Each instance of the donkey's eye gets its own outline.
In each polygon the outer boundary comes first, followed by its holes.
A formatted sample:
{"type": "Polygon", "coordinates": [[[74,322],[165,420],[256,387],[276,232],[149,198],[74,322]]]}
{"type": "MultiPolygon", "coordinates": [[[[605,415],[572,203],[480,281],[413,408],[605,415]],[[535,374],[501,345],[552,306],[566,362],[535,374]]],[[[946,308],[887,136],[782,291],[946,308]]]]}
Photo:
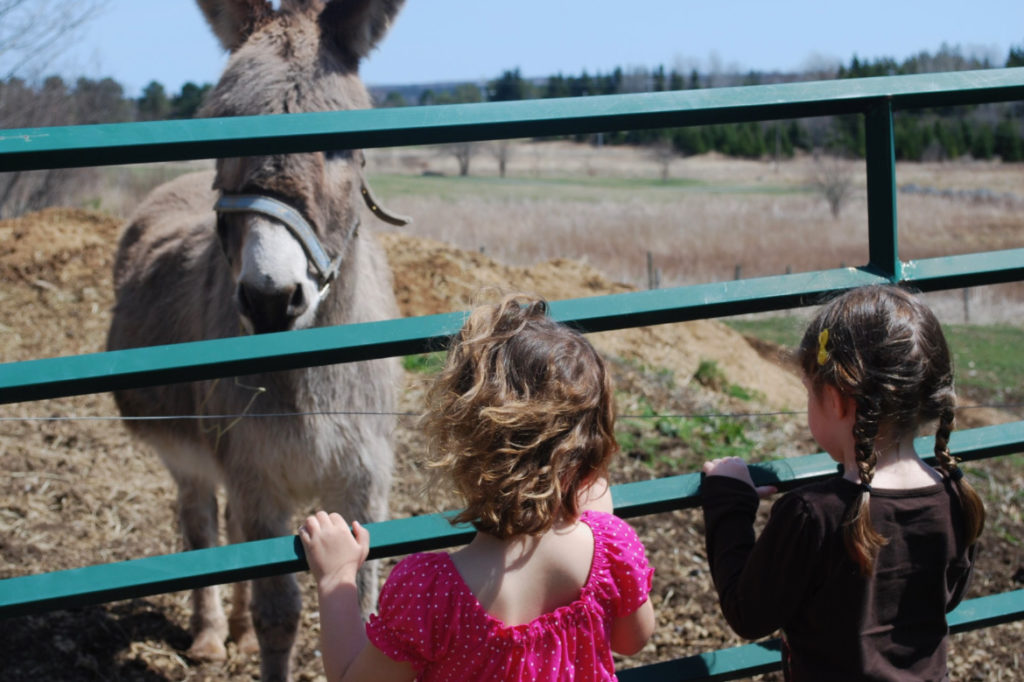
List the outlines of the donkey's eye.
{"type": "Polygon", "coordinates": [[[353,158],[353,154],[352,150],[329,150],[324,152],[325,159],[328,161],[341,160],[350,160],[353,158]]]}

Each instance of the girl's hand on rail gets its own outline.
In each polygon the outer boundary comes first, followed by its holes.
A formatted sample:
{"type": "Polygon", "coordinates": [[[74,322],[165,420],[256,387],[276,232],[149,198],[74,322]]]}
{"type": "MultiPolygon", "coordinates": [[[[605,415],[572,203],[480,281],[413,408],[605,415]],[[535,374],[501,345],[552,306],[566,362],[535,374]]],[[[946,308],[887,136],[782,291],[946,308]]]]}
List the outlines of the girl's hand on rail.
{"type": "Polygon", "coordinates": [[[323,588],[345,583],[354,583],[357,571],[367,558],[370,540],[369,532],[357,522],[353,522],[351,531],[345,519],[339,514],[319,511],[307,518],[298,533],[304,547],[308,564],[317,584],[323,588]]]}
{"type": "Polygon", "coordinates": [[[706,461],[702,464],[702,471],[707,476],[724,476],[741,481],[753,488],[759,497],[763,499],[778,492],[775,486],[755,486],[750,474],[747,463],[740,457],[725,457],[706,461]]]}

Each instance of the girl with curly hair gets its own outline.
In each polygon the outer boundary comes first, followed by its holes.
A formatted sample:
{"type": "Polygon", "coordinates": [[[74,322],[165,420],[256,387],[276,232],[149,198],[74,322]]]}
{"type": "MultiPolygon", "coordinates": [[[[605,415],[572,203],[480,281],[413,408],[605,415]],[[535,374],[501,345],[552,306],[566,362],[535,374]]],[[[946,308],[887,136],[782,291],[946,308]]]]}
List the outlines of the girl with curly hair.
{"type": "Polygon", "coordinates": [[[450,345],[446,362],[429,391],[423,425],[429,440],[429,465],[466,505],[451,522],[472,524],[478,532],[468,545],[452,553],[421,553],[408,556],[394,568],[380,593],[379,611],[362,628],[354,578],[370,547],[367,529],[353,523],[353,532],[339,515],[320,512],[308,518],[299,532],[319,591],[324,664],[330,680],[615,680],[612,652],[631,654],[643,647],[654,629],[654,610],[648,598],[653,573],[636,533],[612,513],[606,470],[615,451],[613,390],[603,360],[582,334],[549,318],[544,300],[515,294],[495,304],[476,307],[450,345]]]}

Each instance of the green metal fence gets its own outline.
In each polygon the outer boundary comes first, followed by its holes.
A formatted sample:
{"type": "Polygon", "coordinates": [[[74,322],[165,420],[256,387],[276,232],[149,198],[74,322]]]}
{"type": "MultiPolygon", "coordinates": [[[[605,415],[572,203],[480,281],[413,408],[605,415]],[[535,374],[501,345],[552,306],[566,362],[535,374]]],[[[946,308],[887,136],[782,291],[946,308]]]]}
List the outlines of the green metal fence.
{"type": "MultiPolygon", "coordinates": [[[[864,266],[552,302],[552,317],[591,332],[808,306],[831,293],[870,283],[901,282],[929,291],[1024,280],[1024,248],[909,261],[899,259],[893,115],[898,110],[1024,100],[1024,68],[596,97],[233,118],[45,128],[0,131],[0,169],[5,171],[499,139],[846,114],[863,115],[866,133],[869,261],[864,266]]],[[[120,389],[417,353],[430,349],[461,327],[461,311],[415,318],[0,364],[0,404],[120,389]]],[[[0,617],[43,612],[306,569],[297,538],[288,537],[0,580],[0,617]]],[[[748,645],[622,671],[622,680],[732,679],[779,668],[777,642],[748,645]]],[[[371,557],[386,557],[461,544],[469,537],[469,528],[452,528],[441,514],[374,523],[371,557]]],[[[613,487],[616,511],[626,517],[697,506],[699,475],[694,473],[613,487]]],[[[1024,421],[954,433],[951,447],[968,461],[1024,451],[1024,421]]],[[[966,601],[951,616],[951,628],[961,631],[1024,618],[1023,590],[966,601]]],[[[756,482],[771,482],[784,489],[834,473],[834,463],[821,453],[753,467],[756,482]]],[[[930,452],[929,439],[918,439],[919,452],[930,452]]]]}

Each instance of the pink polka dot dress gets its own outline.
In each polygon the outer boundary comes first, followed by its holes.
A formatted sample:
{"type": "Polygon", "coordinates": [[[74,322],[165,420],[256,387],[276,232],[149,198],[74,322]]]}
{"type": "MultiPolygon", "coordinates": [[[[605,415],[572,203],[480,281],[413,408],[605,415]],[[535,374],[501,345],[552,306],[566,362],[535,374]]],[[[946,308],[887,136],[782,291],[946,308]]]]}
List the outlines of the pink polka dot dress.
{"type": "Polygon", "coordinates": [[[418,673],[416,679],[428,682],[482,680],[567,681],[616,680],[609,640],[613,619],[632,613],[648,599],[653,572],[636,532],[624,521],[610,514],[587,510],[580,519],[593,531],[595,549],[589,576],[576,601],[536,618],[530,623],[509,627],[487,613],[467,586],[447,553],[420,553],[409,556],[395,567],[380,593],[379,610],[367,623],[367,634],[373,644],[392,659],[411,663],[418,673]]]}

